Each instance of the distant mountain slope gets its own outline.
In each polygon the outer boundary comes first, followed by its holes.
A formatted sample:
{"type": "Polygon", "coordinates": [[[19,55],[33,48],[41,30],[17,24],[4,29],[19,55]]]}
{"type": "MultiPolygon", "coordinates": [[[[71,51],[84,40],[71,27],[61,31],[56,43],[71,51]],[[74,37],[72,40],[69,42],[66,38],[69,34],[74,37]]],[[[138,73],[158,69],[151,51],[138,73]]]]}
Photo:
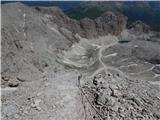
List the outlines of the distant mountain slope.
{"type": "Polygon", "coordinates": [[[137,20],[140,20],[149,25],[150,25],[153,30],[160,31],[160,2],[156,1],[158,2],[153,1],[147,2],[108,2],[104,1],[106,2],[81,2],[80,6],[78,8],[67,11],[67,14],[71,17],[77,19],[81,19],[85,17],[88,17],[93,19],[99,16],[103,13],[107,11],[110,11],[119,12],[123,14],[128,17],[128,21],[129,25],[132,21],[133,22],[137,20]]]}
{"type": "MultiPolygon", "coordinates": [[[[59,7],[68,15],[72,18],[77,19],[81,19],[87,17],[94,19],[98,17],[107,11],[119,12],[123,14],[128,17],[128,24],[129,24],[138,20],[140,20],[149,25],[150,27],[151,25],[152,30],[159,31],[160,31],[160,1],[143,1],[138,2],[132,1],[131,2],[127,1],[123,2],[114,1],[102,1],[96,2],[98,1],[90,2],[92,1],[87,2],[81,1],[21,1],[22,3],[27,5],[30,6],[39,6],[48,7],[55,6],[59,7]]],[[[10,2],[14,2],[12,1],[2,1],[2,5],[3,4],[10,2]]]]}
{"type": "MultiPolygon", "coordinates": [[[[64,11],[72,9],[79,7],[80,3],[79,1],[74,2],[76,1],[18,1],[29,6],[34,6],[47,7],[56,6],[64,10],[64,11]]],[[[0,3],[4,4],[12,2],[18,2],[16,1],[3,1],[0,3]]]]}

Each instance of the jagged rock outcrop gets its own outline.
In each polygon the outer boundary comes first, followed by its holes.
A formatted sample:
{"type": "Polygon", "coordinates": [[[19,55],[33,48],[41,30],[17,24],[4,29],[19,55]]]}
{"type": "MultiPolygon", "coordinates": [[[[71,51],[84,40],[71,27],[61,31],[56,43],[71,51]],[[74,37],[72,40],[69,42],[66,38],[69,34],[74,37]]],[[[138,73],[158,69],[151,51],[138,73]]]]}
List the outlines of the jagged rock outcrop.
{"type": "Polygon", "coordinates": [[[130,25],[129,28],[131,31],[137,33],[137,34],[148,33],[150,32],[150,27],[146,24],[139,20],[135,22],[130,25]]]}
{"type": "Polygon", "coordinates": [[[159,88],[155,89],[154,85],[150,85],[147,81],[139,80],[130,80],[126,78],[120,78],[122,77],[118,74],[108,74],[103,71],[95,76],[92,80],[88,81],[84,86],[83,84],[82,88],[83,97],[86,101],[85,106],[89,107],[91,109],[87,109],[86,113],[90,113],[87,111],[92,111],[92,114],[88,115],[91,118],[89,119],[94,118],[97,120],[105,119],[103,120],[111,119],[118,120],[122,119],[133,120],[159,120],[160,118],[160,113],[159,107],[154,107],[156,106],[160,106],[159,92],[159,88]]]}
{"type": "Polygon", "coordinates": [[[92,38],[100,36],[104,36],[108,34],[117,35],[119,35],[126,27],[127,21],[127,17],[124,16],[120,14],[116,13],[116,14],[112,12],[107,12],[103,14],[103,15],[99,17],[94,20],[87,18],[85,18],[79,21],[72,19],[67,16],[63,13],[63,11],[58,8],[50,8],[36,7],[35,9],[43,13],[49,14],[52,15],[51,20],[59,26],[61,27],[65,27],[66,28],[74,33],[78,33],[81,36],[87,38],[92,38]]]}
{"type": "Polygon", "coordinates": [[[80,25],[82,29],[83,29],[87,37],[89,37],[89,38],[98,36],[96,25],[94,21],[94,20],[87,18],[82,19],[80,21],[80,25]]]}
{"type": "Polygon", "coordinates": [[[108,33],[112,33],[110,34],[116,35],[120,34],[122,31],[123,30],[126,28],[127,21],[127,17],[124,16],[120,14],[116,14],[112,12],[107,12],[105,13],[101,16],[95,19],[97,29],[98,33],[98,34],[103,35],[107,34],[108,33]]]}
{"type": "Polygon", "coordinates": [[[38,11],[43,14],[46,14],[50,15],[50,20],[54,23],[58,25],[58,27],[63,27],[67,29],[75,34],[77,33],[82,36],[84,37],[84,33],[82,27],[81,29],[79,21],[75,20],[70,18],[66,15],[64,13],[61,9],[56,7],[52,7],[48,8],[47,6],[47,8],[43,7],[36,7],[35,9],[38,11]]]}

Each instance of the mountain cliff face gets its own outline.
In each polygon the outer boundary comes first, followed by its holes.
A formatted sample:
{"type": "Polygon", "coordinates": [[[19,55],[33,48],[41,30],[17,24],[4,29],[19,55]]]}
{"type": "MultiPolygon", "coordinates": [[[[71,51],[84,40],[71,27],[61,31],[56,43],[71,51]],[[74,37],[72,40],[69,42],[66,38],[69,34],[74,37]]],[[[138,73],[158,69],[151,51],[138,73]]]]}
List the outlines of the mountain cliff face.
{"type": "Polygon", "coordinates": [[[129,29],[135,33],[136,32],[140,34],[145,33],[149,33],[150,31],[150,27],[142,22],[143,21],[137,21],[133,23],[129,26],[129,29]]]}
{"type": "Polygon", "coordinates": [[[2,67],[1,71],[2,77],[1,81],[2,93],[2,118],[8,120],[14,120],[18,119],[29,120],[63,120],[65,119],[70,120],[99,119],[115,119],[156,120],[160,119],[160,93],[159,95],[160,87],[160,37],[159,33],[151,30],[149,26],[140,21],[135,22],[127,29],[127,17],[121,14],[112,12],[106,12],[100,16],[94,19],[85,18],[80,20],[76,20],[69,17],[60,9],[56,7],[30,7],[20,3],[9,3],[2,5],[2,43],[2,67]]]}
{"type": "Polygon", "coordinates": [[[36,10],[43,13],[49,14],[54,17],[51,18],[53,23],[54,21],[58,26],[62,27],[62,26],[73,32],[74,34],[78,33],[80,36],[88,38],[91,38],[99,36],[106,35],[110,33],[111,34],[116,35],[120,34],[122,30],[126,28],[127,20],[128,19],[124,16],[120,14],[115,14],[112,12],[107,12],[103,14],[103,15],[99,17],[94,20],[87,18],[85,18],[79,21],[69,18],[68,16],[63,13],[63,11],[57,8],[42,8],[36,7],[36,10]]]}
{"type": "Polygon", "coordinates": [[[127,1],[86,1],[82,1],[79,6],[78,5],[75,9],[71,9],[65,12],[68,14],[68,15],[76,19],[81,19],[87,16],[88,17],[92,19],[93,19],[100,16],[101,15],[106,11],[119,12],[122,14],[123,14],[128,17],[128,25],[129,25],[133,22],[140,20],[149,25],[150,25],[151,29],[154,30],[160,31],[159,26],[160,17],[159,13],[160,9],[160,2],[158,1],[131,1],[133,2],[127,1]]]}
{"type": "MultiPolygon", "coordinates": [[[[147,24],[151,27],[152,30],[160,31],[160,23],[159,25],[160,17],[159,13],[160,11],[160,2],[158,1],[131,1],[133,2],[127,1],[20,1],[20,2],[29,6],[37,6],[48,7],[57,6],[61,8],[65,13],[71,17],[79,20],[84,18],[87,17],[91,19],[94,19],[100,16],[107,11],[118,12],[128,17],[128,25],[129,25],[133,22],[140,20],[147,24]]],[[[13,2],[17,2],[15,1],[3,1],[0,3],[4,4],[13,2]]]]}

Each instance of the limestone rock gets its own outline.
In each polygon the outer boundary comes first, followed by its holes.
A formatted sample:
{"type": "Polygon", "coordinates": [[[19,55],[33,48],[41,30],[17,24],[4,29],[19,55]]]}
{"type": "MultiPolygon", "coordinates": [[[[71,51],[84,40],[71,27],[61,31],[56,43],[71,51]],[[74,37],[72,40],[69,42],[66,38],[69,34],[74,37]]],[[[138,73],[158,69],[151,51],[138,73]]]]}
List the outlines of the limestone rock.
{"type": "Polygon", "coordinates": [[[111,33],[109,34],[117,35],[121,33],[123,29],[124,30],[126,27],[127,21],[127,17],[124,16],[120,14],[116,14],[112,12],[107,12],[105,13],[101,16],[95,19],[97,30],[100,35],[105,35],[111,33]]]}
{"type": "Polygon", "coordinates": [[[142,21],[138,20],[140,21],[137,21],[131,24],[129,27],[130,30],[138,34],[147,33],[151,32],[150,31],[150,27],[146,24],[145,25],[142,21]]]}

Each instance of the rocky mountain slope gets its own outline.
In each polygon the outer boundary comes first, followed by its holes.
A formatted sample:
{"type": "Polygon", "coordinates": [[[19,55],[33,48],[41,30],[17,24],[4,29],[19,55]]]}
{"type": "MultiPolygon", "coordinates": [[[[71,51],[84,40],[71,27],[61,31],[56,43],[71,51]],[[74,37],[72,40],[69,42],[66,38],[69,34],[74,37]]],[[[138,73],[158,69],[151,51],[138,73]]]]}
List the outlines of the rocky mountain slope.
{"type": "Polygon", "coordinates": [[[58,26],[62,27],[62,26],[73,32],[74,34],[78,33],[81,36],[87,38],[92,38],[98,36],[106,35],[106,34],[110,33],[114,35],[120,34],[121,31],[126,28],[127,19],[126,17],[120,14],[115,14],[112,12],[107,12],[103,14],[103,15],[99,17],[94,20],[87,18],[81,19],[83,20],[77,21],[75,20],[70,18],[64,14],[62,10],[58,8],[51,8],[53,9],[47,8],[42,8],[36,7],[36,11],[37,10],[41,12],[46,14],[50,14],[52,16],[51,21],[55,22],[58,26]]]}
{"type": "MultiPolygon", "coordinates": [[[[72,18],[80,20],[86,17],[93,19],[94,19],[100,16],[107,11],[117,12],[122,14],[128,17],[128,25],[129,25],[133,22],[140,20],[149,25],[153,30],[160,31],[160,23],[159,25],[160,17],[160,13],[159,15],[160,9],[160,2],[158,1],[19,1],[22,3],[29,6],[33,6],[50,7],[57,6],[61,8],[64,12],[72,18]]],[[[0,3],[4,4],[16,2],[17,1],[3,1],[0,3]]]]}
{"type": "Polygon", "coordinates": [[[127,21],[127,17],[121,14],[110,12],[106,12],[101,16],[93,20],[86,18],[79,21],[70,18],[64,14],[62,10],[56,7],[29,7],[20,3],[9,3],[2,5],[2,61],[1,79],[2,95],[2,119],[7,120],[14,120],[18,119],[25,120],[76,120],[109,119],[118,120],[122,119],[147,120],[156,120],[160,119],[160,93],[160,33],[151,31],[149,26],[140,21],[135,22],[128,28],[126,28],[127,21]]]}
{"type": "Polygon", "coordinates": [[[160,31],[159,27],[160,15],[159,13],[160,9],[160,2],[158,1],[81,1],[78,7],[77,5],[75,8],[71,8],[70,10],[66,10],[66,13],[70,16],[76,19],[81,19],[85,17],[88,17],[93,19],[100,16],[102,14],[107,11],[111,11],[116,12],[123,14],[128,17],[128,25],[129,25],[133,22],[140,20],[146,23],[151,26],[152,29],[155,30],[160,31]]]}

